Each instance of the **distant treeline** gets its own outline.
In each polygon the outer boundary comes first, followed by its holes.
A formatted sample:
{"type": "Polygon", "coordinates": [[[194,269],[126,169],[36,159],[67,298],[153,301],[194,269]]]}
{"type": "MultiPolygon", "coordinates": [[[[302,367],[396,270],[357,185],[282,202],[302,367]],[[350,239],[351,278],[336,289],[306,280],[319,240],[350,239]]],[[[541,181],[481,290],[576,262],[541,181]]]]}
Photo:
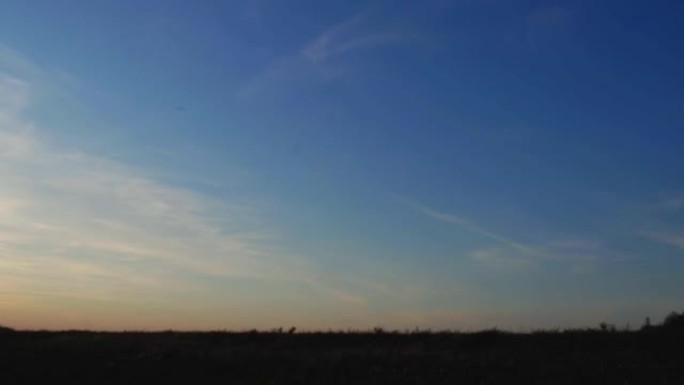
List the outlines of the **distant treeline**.
{"type": "Polygon", "coordinates": [[[494,329],[467,333],[418,329],[399,331],[389,331],[379,327],[370,330],[324,331],[314,332],[280,328],[264,331],[164,332],[12,331],[6,328],[0,335],[0,385],[58,383],[98,385],[162,383],[166,385],[195,383],[274,384],[507,384],[548,384],[567,385],[599,383],[603,385],[645,384],[684,384],[682,353],[684,349],[684,314],[670,313],[661,324],[653,325],[647,320],[640,329],[615,328],[607,324],[593,328],[577,330],[549,330],[526,333],[512,333],[494,329]]]}
{"type": "MultiPolygon", "coordinates": [[[[356,329],[336,330],[330,329],[326,331],[299,331],[299,334],[404,334],[412,335],[429,334],[472,334],[495,333],[516,334],[514,333],[496,328],[477,331],[465,332],[457,330],[437,330],[416,328],[399,330],[397,329],[387,329],[378,326],[372,329],[356,329]]],[[[661,324],[652,324],[649,317],[646,318],[644,324],[638,329],[632,329],[629,325],[622,328],[621,331],[632,331],[665,330],[669,331],[678,330],[684,330],[684,312],[680,313],[673,311],[666,316],[661,324]]],[[[267,330],[262,330],[254,329],[239,331],[219,330],[209,331],[203,333],[262,334],[295,334],[297,331],[296,327],[284,328],[280,327],[267,330]]],[[[531,333],[578,332],[590,332],[594,331],[611,332],[616,332],[619,328],[612,324],[602,322],[595,328],[571,329],[539,329],[531,333]]],[[[0,333],[5,332],[14,332],[18,330],[12,328],[0,325],[0,333]]],[[[122,333],[150,333],[150,331],[132,330],[123,330],[122,333]]],[[[156,333],[176,333],[182,331],[169,330],[164,331],[156,331],[156,333]]],[[[82,330],[72,329],[63,331],[78,332],[82,330]]],[[[187,333],[195,333],[192,330],[187,333]]]]}

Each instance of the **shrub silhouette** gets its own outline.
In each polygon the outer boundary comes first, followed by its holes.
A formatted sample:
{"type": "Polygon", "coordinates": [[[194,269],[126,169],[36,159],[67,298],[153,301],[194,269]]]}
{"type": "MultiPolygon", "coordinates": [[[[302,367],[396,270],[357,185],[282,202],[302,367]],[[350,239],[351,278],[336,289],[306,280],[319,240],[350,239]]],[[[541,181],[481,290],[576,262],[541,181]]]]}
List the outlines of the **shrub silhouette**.
{"type": "Polygon", "coordinates": [[[0,333],[7,332],[14,332],[14,329],[0,325],[0,333]]]}
{"type": "Polygon", "coordinates": [[[600,330],[604,332],[615,332],[616,330],[616,329],[615,325],[606,323],[607,322],[601,322],[599,326],[600,326],[600,330]]]}
{"type": "Polygon", "coordinates": [[[673,329],[684,330],[684,313],[678,313],[673,311],[666,317],[663,323],[662,327],[669,329],[673,329]]]}

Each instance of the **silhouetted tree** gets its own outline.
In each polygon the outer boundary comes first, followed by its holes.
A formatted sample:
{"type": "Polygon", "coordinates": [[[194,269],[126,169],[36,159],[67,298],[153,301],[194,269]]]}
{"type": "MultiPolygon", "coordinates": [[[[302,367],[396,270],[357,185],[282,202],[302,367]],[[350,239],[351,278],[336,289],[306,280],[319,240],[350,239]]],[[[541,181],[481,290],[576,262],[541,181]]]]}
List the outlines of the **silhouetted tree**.
{"type": "Polygon", "coordinates": [[[607,332],[608,331],[612,332],[616,331],[616,329],[615,325],[606,323],[607,322],[601,322],[599,326],[600,326],[601,331],[607,332]]]}
{"type": "Polygon", "coordinates": [[[663,323],[663,328],[674,329],[679,329],[684,330],[684,313],[681,314],[673,311],[666,317],[663,323]]]}
{"type": "Polygon", "coordinates": [[[5,332],[13,332],[14,330],[14,329],[0,325],[0,333],[5,332]]]}

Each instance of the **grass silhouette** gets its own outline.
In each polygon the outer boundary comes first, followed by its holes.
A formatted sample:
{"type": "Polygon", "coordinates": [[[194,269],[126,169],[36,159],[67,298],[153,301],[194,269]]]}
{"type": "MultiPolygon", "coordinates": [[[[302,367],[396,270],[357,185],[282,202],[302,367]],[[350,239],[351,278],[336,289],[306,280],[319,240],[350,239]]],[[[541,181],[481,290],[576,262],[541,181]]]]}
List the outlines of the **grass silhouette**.
{"type": "Polygon", "coordinates": [[[154,332],[20,331],[0,334],[0,384],[57,383],[84,384],[183,383],[285,384],[575,384],[588,382],[606,384],[684,384],[684,329],[681,322],[683,315],[667,316],[665,323],[630,331],[611,328],[597,329],[512,333],[496,330],[468,333],[416,330],[403,332],[382,330],[335,332],[307,332],[279,329],[268,331],[228,332],[154,332]]]}

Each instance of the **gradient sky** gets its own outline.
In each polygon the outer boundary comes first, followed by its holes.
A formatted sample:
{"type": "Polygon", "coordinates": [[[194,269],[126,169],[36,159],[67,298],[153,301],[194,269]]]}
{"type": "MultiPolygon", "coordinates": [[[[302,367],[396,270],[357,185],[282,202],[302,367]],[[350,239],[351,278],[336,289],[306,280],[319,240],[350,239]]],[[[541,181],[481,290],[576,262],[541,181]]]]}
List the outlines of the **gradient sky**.
{"type": "Polygon", "coordinates": [[[648,315],[655,321],[684,305],[684,1],[527,1],[523,0],[317,1],[238,0],[232,1],[3,1],[0,13],[0,324],[21,328],[167,329],[330,328],[486,328],[593,327],[604,321],[638,328],[648,315]]]}

